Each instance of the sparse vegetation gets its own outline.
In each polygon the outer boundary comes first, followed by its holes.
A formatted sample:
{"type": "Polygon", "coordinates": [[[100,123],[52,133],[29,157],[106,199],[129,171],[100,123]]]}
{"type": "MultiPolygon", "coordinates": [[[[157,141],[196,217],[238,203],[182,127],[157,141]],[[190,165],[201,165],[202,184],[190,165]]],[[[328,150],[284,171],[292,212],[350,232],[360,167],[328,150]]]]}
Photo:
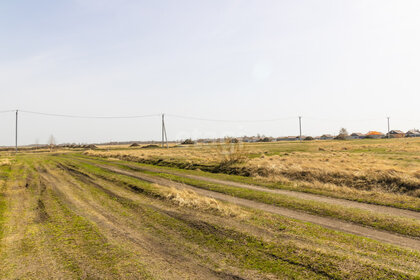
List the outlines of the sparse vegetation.
{"type": "Polygon", "coordinates": [[[56,141],[54,136],[52,135],[50,135],[48,142],[48,146],[51,152],[55,147],[56,145],[56,141]]]}
{"type": "Polygon", "coordinates": [[[268,182],[278,183],[292,187],[298,185],[305,188],[309,186],[320,191],[331,190],[331,194],[340,190],[347,192],[351,190],[356,193],[375,192],[394,194],[403,194],[418,197],[420,182],[418,174],[420,158],[420,139],[393,139],[389,141],[375,140],[331,141],[296,143],[243,144],[243,148],[246,152],[246,164],[238,162],[220,169],[220,145],[204,145],[197,148],[187,149],[173,149],[169,151],[149,151],[142,155],[134,151],[114,152],[98,151],[87,154],[105,157],[118,157],[119,159],[187,169],[199,169],[207,172],[234,174],[259,179],[268,182]]]}
{"type": "Polygon", "coordinates": [[[237,141],[232,141],[232,139],[228,138],[227,137],[224,141],[217,144],[217,152],[221,158],[220,163],[220,167],[223,168],[236,164],[244,163],[246,162],[248,158],[246,152],[245,146],[241,143],[237,141]]]}
{"type": "Polygon", "coordinates": [[[185,145],[192,145],[196,143],[191,139],[187,139],[185,140],[180,144],[185,145]]]}
{"type": "Polygon", "coordinates": [[[420,251],[418,215],[403,217],[391,209],[405,208],[420,213],[420,200],[418,196],[419,164],[416,153],[420,148],[419,139],[340,141],[289,143],[233,143],[227,140],[217,145],[202,145],[186,146],[173,149],[105,149],[101,147],[78,154],[65,150],[66,152],[22,154],[14,158],[3,156],[0,161],[0,279],[71,279],[75,278],[168,279],[190,278],[223,279],[418,279],[420,251]],[[347,234],[334,227],[336,222],[347,223],[348,228],[357,225],[373,231],[372,239],[376,239],[375,228],[399,238],[411,240],[401,247],[390,241],[366,239],[362,233],[347,234]],[[271,211],[272,207],[332,220],[331,229],[316,224],[305,222],[271,211]],[[346,201],[366,202],[370,204],[342,205],[338,202],[319,200],[315,197],[301,198],[271,191],[285,190],[297,193],[316,194],[318,198],[333,197],[346,201]],[[385,213],[362,208],[371,204],[387,205],[391,210],[385,213]]]}
{"type": "Polygon", "coordinates": [[[345,140],[349,137],[349,133],[348,133],[347,129],[343,128],[341,128],[338,135],[334,138],[337,140],[345,140]]]}

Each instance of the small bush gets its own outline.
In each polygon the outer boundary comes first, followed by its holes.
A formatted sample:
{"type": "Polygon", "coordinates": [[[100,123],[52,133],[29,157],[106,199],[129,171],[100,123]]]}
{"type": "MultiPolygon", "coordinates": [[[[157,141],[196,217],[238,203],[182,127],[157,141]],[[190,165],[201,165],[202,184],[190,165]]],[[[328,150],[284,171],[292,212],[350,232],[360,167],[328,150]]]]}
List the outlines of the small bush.
{"type": "Polygon", "coordinates": [[[263,138],[258,140],[258,142],[270,142],[271,141],[270,138],[266,137],[263,138]]]}
{"type": "Polygon", "coordinates": [[[192,139],[188,139],[184,140],[181,144],[186,145],[196,144],[195,143],[192,139]]]}
{"type": "Polygon", "coordinates": [[[221,160],[220,165],[223,166],[229,166],[233,164],[246,162],[248,159],[247,153],[243,144],[238,141],[239,142],[233,142],[229,139],[225,139],[225,141],[218,144],[217,149],[218,152],[222,159],[221,160]]]}

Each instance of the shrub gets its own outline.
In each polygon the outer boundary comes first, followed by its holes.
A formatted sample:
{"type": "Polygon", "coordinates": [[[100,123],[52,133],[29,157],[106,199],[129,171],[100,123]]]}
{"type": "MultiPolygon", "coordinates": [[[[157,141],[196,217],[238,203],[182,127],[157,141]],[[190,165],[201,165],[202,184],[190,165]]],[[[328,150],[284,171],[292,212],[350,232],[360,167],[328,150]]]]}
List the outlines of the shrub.
{"type": "Polygon", "coordinates": [[[188,139],[184,140],[181,144],[186,145],[196,144],[195,143],[192,139],[188,139]]]}
{"type": "Polygon", "coordinates": [[[228,166],[233,164],[246,162],[248,160],[247,153],[243,144],[239,142],[240,141],[234,142],[230,141],[230,139],[226,139],[222,142],[218,143],[217,147],[217,151],[221,157],[221,160],[220,165],[223,166],[228,166]]]}
{"type": "Polygon", "coordinates": [[[270,138],[266,137],[263,138],[258,140],[258,142],[270,142],[271,141],[270,138]]]}
{"type": "Polygon", "coordinates": [[[347,139],[349,135],[346,129],[345,128],[341,128],[338,135],[333,139],[340,140],[345,140],[347,139]]]}

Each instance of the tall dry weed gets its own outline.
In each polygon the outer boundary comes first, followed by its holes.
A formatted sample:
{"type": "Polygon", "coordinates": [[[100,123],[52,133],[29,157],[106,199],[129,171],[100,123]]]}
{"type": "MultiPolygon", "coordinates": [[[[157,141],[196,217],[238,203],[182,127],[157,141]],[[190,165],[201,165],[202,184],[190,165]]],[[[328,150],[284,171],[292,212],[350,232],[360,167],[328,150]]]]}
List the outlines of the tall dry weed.
{"type": "Polygon", "coordinates": [[[6,158],[2,159],[0,159],[0,166],[8,165],[12,164],[11,163],[10,159],[6,158]]]}
{"type": "Polygon", "coordinates": [[[223,216],[228,216],[232,217],[240,215],[240,209],[235,206],[231,206],[224,204],[220,202],[215,199],[199,195],[195,192],[191,190],[186,189],[182,189],[182,190],[171,187],[166,189],[164,193],[164,197],[169,200],[178,205],[184,207],[217,213],[223,216]]]}
{"type": "Polygon", "coordinates": [[[235,164],[244,163],[248,160],[247,151],[245,145],[241,142],[234,141],[233,142],[231,138],[225,138],[224,141],[219,142],[216,147],[216,150],[218,154],[221,159],[220,161],[220,165],[225,166],[229,166],[235,164]]]}

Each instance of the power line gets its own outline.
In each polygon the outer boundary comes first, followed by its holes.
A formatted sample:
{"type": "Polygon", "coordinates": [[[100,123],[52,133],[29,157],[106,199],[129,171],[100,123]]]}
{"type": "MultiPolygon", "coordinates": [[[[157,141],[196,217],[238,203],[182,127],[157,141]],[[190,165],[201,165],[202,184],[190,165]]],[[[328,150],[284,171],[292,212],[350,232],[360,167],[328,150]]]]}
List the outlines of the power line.
{"type": "Polygon", "coordinates": [[[416,122],[420,123],[420,120],[405,119],[397,118],[392,118],[395,120],[409,122],[416,122]]]}
{"type": "Polygon", "coordinates": [[[20,110],[20,112],[32,114],[48,116],[59,117],[71,118],[90,119],[130,119],[139,118],[156,117],[161,115],[159,114],[142,115],[126,116],[90,116],[76,115],[56,114],[50,113],[36,112],[32,111],[20,110]]]}
{"type": "Polygon", "coordinates": [[[213,119],[194,117],[180,115],[170,114],[166,114],[167,116],[184,119],[201,121],[216,122],[221,122],[240,123],[247,123],[266,122],[271,122],[289,120],[297,118],[295,117],[289,117],[272,119],[258,120],[235,120],[217,119],[213,119]]]}
{"type": "MultiPolygon", "coordinates": [[[[24,113],[47,116],[56,117],[72,118],[87,119],[133,119],[138,118],[159,117],[162,115],[160,114],[136,115],[120,116],[96,116],[80,115],[64,114],[48,113],[35,111],[19,110],[19,112],[24,113]]],[[[181,115],[173,114],[166,114],[166,116],[182,119],[200,121],[213,122],[236,123],[254,123],[273,122],[291,120],[295,119],[297,117],[288,117],[268,119],[255,119],[257,120],[247,119],[238,120],[230,119],[217,119],[197,117],[181,115]]],[[[307,116],[306,115],[305,119],[317,121],[323,121],[346,122],[358,122],[375,121],[382,120],[382,118],[358,119],[342,119],[333,117],[327,118],[307,116]]],[[[0,110],[0,113],[9,113],[14,112],[17,110],[0,110]]],[[[396,118],[399,120],[414,122],[420,122],[419,120],[406,120],[396,118]]]]}
{"type": "Polygon", "coordinates": [[[14,112],[17,110],[2,110],[4,111],[0,111],[0,113],[7,113],[14,112]]]}
{"type": "Polygon", "coordinates": [[[379,118],[361,119],[341,119],[336,117],[324,118],[312,117],[308,116],[310,117],[305,117],[305,119],[319,121],[326,121],[343,122],[359,122],[374,121],[383,120],[383,118],[379,118]]]}

